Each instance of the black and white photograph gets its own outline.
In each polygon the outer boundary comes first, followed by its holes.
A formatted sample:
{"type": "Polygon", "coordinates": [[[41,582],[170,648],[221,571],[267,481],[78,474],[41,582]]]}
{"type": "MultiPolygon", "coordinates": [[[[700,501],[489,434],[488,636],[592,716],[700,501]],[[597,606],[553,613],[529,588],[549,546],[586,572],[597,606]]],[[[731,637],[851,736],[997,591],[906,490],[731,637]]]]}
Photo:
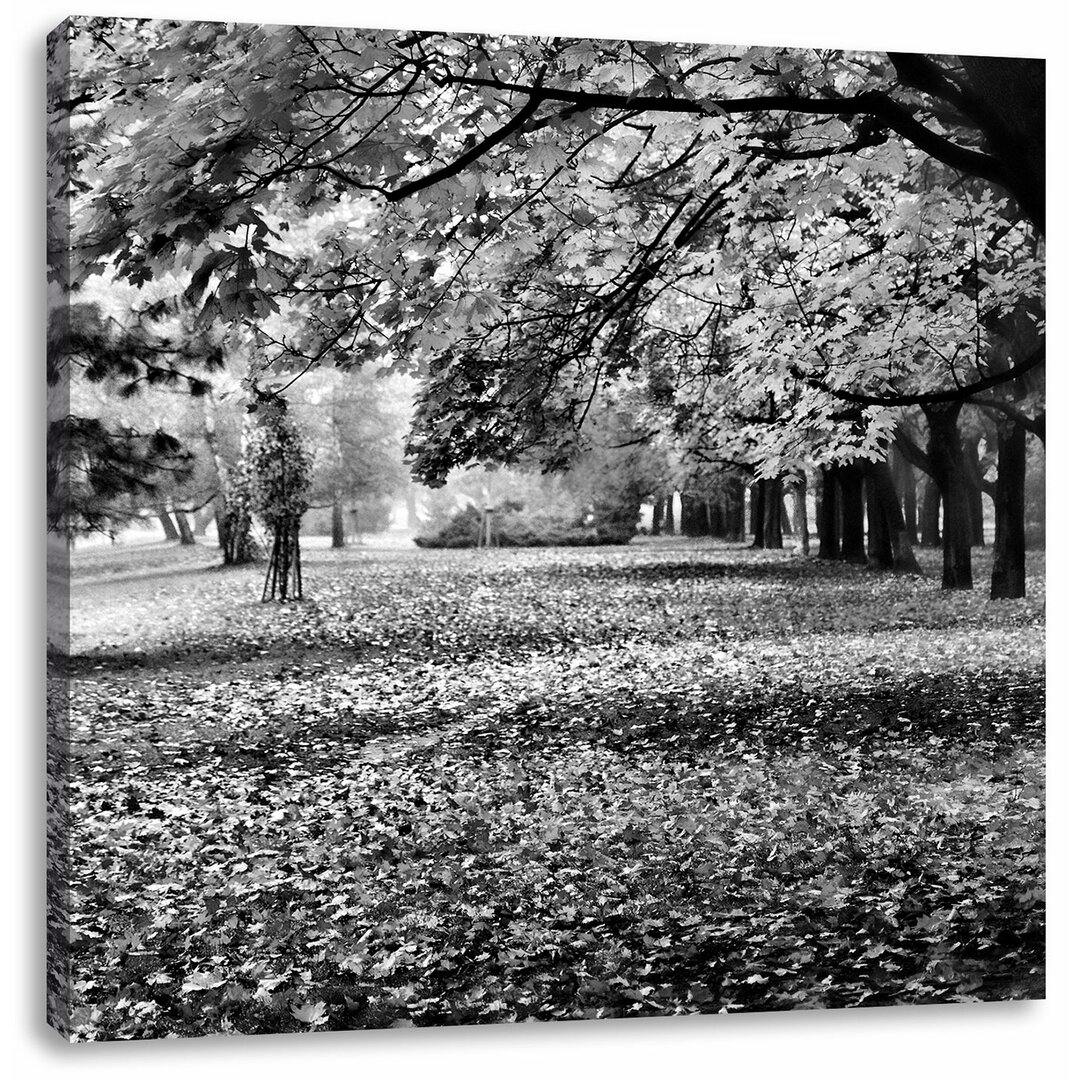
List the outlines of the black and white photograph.
{"type": "MultiPolygon", "coordinates": [[[[1046,997],[1046,60],[1041,56],[782,45],[643,38],[240,22],[88,15],[66,19],[49,35],[47,52],[48,1024],[70,1043],[339,1032],[578,1021],[1022,1002],[1046,997]]],[[[349,17],[401,22],[370,6],[349,17]]]]}

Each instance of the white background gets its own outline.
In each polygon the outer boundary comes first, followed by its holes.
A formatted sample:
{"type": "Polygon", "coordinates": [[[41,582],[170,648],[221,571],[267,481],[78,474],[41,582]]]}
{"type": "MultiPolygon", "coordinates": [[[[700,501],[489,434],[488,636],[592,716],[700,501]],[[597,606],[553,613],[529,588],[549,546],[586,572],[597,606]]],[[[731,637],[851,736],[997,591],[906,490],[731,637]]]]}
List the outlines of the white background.
{"type": "Polygon", "coordinates": [[[1076,803],[1077,727],[1075,563],[1080,553],[1076,492],[1077,452],[1069,437],[1077,415],[1076,272],[1077,119],[1080,42],[1067,0],[967,4],[938,0],[739,4],[667,0],[641,5],[611,0],[545,0],[533,5],[505,5],[486,0],[408,0],[392,6],[311,0],[303,5],[271,0],[138,0],[71,8],[17,0],[6,16],[4,161],[0,269],[7,315],[2,348],[4,507],[0,537],[0,679],[5,844],[0,915],[0,1059],[12,1077],[293,1077],[299,1072],[324,1076],[467,1077],[728,1075],[747,1078],[1059,1077],[1076,1068],[1077,949],[1076,803]],[[44,1025],[44,540],[43,536],[44,382],[40,375],[44,352],[44,44],[47,31],[71,14],[127,15],[697,41],[1045,56],[1049,58],[1050,228],[1050,458],[1049,462],[1051,906],[1047,1002],[558,1024],[69,1046],[44,1025]]]}

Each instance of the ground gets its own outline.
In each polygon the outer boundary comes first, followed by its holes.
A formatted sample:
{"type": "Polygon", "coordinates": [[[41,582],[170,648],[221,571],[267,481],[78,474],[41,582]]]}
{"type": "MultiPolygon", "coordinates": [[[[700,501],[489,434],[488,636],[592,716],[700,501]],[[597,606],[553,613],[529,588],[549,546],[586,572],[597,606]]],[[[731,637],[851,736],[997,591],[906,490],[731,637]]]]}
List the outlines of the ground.
{"type": "Polygon", "coordinates": [[[1043,570],[1034,555],[1028,600],[989,601],[987,553],[976,554],[976,592],[941,593],[930,552],[925,580],[679,538],[636,541],[627,548],[448,552],[371,546],[306,552],[305,602],[263,606],[260,569],[217,569],[214,549],[156,545],[80,552],[73,567],[70,749],[73,1038],[90,1039],[929,1002],[1041,996],[1043,989],[1043,570]]]}

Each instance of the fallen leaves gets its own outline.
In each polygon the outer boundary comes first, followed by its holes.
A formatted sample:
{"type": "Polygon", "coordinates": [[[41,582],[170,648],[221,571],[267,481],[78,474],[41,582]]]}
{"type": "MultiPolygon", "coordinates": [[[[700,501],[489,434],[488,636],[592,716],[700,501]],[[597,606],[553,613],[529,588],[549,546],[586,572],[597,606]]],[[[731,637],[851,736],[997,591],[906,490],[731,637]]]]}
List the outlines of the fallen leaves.
{"type": "Polygon", "coordinates": [[[932,584],[725,548],[674,546],[597,551],[320,553],[309,561],[310,603],[272,609],[247,600],[258,572],[165,575],[83,587],[76,595],[70,755],[74,870],[71,916],[76,1038],[87,1039],[829,1006],[1033,996],[1042,991],[1042,629],[1038,600],[1001,605],[937,591],[932,584]]]}

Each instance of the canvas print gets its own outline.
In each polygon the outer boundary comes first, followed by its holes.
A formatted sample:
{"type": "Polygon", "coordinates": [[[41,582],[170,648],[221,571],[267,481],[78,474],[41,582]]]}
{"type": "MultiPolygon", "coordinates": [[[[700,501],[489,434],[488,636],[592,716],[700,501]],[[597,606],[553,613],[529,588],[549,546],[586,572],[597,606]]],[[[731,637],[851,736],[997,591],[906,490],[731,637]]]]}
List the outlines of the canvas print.
{"type": "Polygon", "coordinates": [[[73,1042],[1035,999],[1044,995],[1044,62],[1038,59],[444,32],[75,17],[48,37],[49,1023],[73,1042]]]}

